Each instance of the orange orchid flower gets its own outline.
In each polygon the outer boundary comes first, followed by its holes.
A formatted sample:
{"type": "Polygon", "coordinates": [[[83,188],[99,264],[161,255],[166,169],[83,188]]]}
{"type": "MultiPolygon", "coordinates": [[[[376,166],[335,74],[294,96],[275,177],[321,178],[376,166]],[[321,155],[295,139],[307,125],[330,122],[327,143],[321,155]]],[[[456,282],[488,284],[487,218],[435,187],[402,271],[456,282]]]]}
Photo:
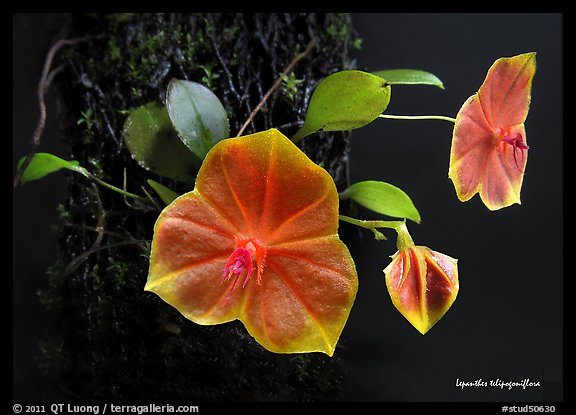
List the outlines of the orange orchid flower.
{"type": "Polygon", "coordinates": [[[347,248],[338,236],[338,194],[332,178],[326,171],[313,162],[287,138],[277,130],[271,129],[257,134],[224,140],[215,145],[206,156],[198,174],[194,191],[179,197],[163,210],[156,222],[152,244],[149,275],[145,290],[154,292],[189,319],[199,324],[212,325],[239,319],[256,341],[268,350],[279,353],[322,352],[332,356],[337,342],[346,322],[357,292],[358,280],[354,263],[347,248]]]}
{"type": "Polygon", "coordinates": [[[527,116],[530,102],[532,81],[536,71],[536,53],[527,53],[509,58],[499,58],[491,67],[484,82],[476,94],[470,97],[464,104],[457,115],[453,135],[450,159],[449,176],[453,182],[459,199],[465,202],[478,193],[486,206],[491,210],[496,210],[516,203],[520,204],[520,195],[527,159],[528,148],[524,123],[527,116]]]}

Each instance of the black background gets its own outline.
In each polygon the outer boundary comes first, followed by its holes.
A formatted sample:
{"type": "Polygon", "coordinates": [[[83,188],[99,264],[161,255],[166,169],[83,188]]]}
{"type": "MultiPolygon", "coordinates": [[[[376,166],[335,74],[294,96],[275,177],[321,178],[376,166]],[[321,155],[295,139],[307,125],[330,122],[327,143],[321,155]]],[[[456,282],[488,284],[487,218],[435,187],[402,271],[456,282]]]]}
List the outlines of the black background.
{"type": "MultiPolygon", "coordinates": [[[[429,86],[394,86],[387,113],[416,115],[433,114],[455,117],[462,103],[479,88],[492,62],[498,58],[536,50],[538,70],[534,80],[530,112],[525,124],[530,152],[522,192],[522,204],[491,213],[477,197],[461,204],[447,175],[452,131],[451,122],[379,120],[353,133],[350,173],[352,181],[382,180],[400,187],[409,194],[422,215],[422,224],[408,224],[415,242],[459,259],[460,294],[448,314],[425,336],[420,335],[394,308],[387,292],[382,271],[395,251],[395,239],[392,232],[388,241],[376,242],[367,230],[361,239],[356,231],[344,230],[359,272],[360,288],[338,350],[347,360],[347,373],[341,401],[559,401],[563,399],[563,341],[562,76],[562,14],[352,14],[355,27],[363,39],[362,50],[355,53],[358,67],[369,71],[396,68],[412,68],[430,71],[444,81],[445,91],[429,86]],[[484,380],[521,381],[526,378],[540,383],[541,387],[523,388],[476,387],[458,388],[455,381],[484,380]]],[[[44,312],[36,297],[37,290],[46,285],[45,269],[54,262],[58,250],[50,227],[57,223],[56,205],[65,199],[66,185],[62,172],[13,191],[13,397],[16,401],[53,398],[50,383],[44,380],[34,360],[45,322],[44,312]]],[[[13,15],[13,172],[17,159],[26,153],[37,121],[36,87],[47,50],[66,18],[51,14],[13,15]]],[[[39,150],[65,155],[54,118],[57,111],[55,101],[48,99],[48,124],[39,150]]],[[[360,210],[362,218],[378,218],[375,214],[360,210]]]]}

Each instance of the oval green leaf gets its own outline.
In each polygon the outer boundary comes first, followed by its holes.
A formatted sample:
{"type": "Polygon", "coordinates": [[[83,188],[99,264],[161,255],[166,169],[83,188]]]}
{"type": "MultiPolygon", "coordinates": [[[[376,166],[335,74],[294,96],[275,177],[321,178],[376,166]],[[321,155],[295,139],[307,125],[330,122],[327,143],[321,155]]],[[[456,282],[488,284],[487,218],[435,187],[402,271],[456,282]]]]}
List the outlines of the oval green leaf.
{"type": "MultiPolygon", "coordinates": [[[[58,171],[62,169],[66,169],[77,172],[87,177],[88,177],[88,172],[83,167],[82,168],[76,160],[68,161],[49,153],[35,153],[33,156],[29,164],[21,177],[21,182],[24,183],[40,179],[51,173],[58,171]]],[[[19,160],[17,168],[20,169],[26,157],[23,157],[19,160]]]]}
{"type": "Polygon", "coordinates": [[[406,193],[397,187],[385,182],[377,181],[363,181],[351,185],[339,195],[341,200],[351,199],[363,206],[378,213],[397,218],[406,218],[418,223],[421,221],[420,215],[410,198],[406,193]]]}
{"type": "Polygon", "coordinates": [[[178,194],[167,187],[153,180],[149,179],[148,178],[147,182],[157,194],[164,203],[168,205],[177,198],[180,196],[178,194]]]}
{"type": "Polygon", "coordinates": [[[374,120],[387,108],[391,95],[390,86],[382,78],[366,72],[355,70],[348,70],[335,73],[325,78],[319,83],[312,96],[303,126],[291,140],[295,142],[319,130],[330,131],[339,131],[355,129],[365,126],[374,120]]]}
{"type": "Polygon", "coordinates": [[[397,84],[416,85],[431,85],[443,89],[445,88],[441,80],[433,74],[425,71],[412,69],[392,69],[390,70],[383,70],[374,72],[373,74],[386,80],[387,83],[391,85],[397,84]]]}
{"type": "Polygon", "coordinates": [[[144,168],[165,177],[171,178],[186,183],[194,183],[195,175],[201,163],[187,148],[180,140],[170,121],[166,108],[155,102],[151,102],[131,112],[124,124],[123,136],[125,144],[135,160],[144,168]]]}
{"type": "Polygon", "coordinates": [[[166,104],[170,119],[183,143],[199,158],[203,159],[211,148],[218,142],[229,137],[229,124],[226,112],[220,100],[207,87],[195,82],[173,79],[168,86],[166,104]]]}

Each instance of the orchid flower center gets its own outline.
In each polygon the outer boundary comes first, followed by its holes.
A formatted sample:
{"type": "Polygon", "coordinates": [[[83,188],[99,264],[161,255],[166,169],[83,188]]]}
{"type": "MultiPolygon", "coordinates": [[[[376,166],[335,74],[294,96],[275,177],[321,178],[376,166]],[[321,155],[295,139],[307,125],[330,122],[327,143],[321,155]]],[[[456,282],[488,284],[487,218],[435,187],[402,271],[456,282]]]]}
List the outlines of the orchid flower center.
{"type": "Polygon", "coordinates": [[[230,256],[224,268],[221,280],[221,284],[234,278],[234,280],[227,299],[226,299],[225,303],[227,302],[241,275],[245,274],[244,280],[241,287],[244,288],[250,279],[254,269],[253,264],[253,259],[256,260],[258,272],[257,276],[258,284],[260,284],[261,275],[264,269],[266,254],[266,250],[253,241],[249,240],[242,243],[237,242],[237,246],[230,256]]]}
{"type": "Polygon", "coordinates": [[[524,141],[522,135],[518,132],[513,138],[511,135],[509,129],[505,130],[499,129],[499,135],[498,142],[500,142],[511,145],[513,148],[513,155],[516,166],[521,173],[523,173],[523,169],[519,166],[524,163],[525,154],[524,152],[529,149],[529,148],[524,141]],[[520,152],[521,156],[521,163],[519,164],[518,159],[517,152],[520,152]]]}
{"type": "Polygon", "coordinates": [[[224,270],[221,280],[221,283],[228,281],[235,277],[231,290],[234,290],[240,275],[246,271],[246,276],[242,285],[243,289],[244,288],[251,276],[253,267],[252,266],[252,255],[249,250],[242,247],[238,247],[233,251],[226,264],[224,270]]]}

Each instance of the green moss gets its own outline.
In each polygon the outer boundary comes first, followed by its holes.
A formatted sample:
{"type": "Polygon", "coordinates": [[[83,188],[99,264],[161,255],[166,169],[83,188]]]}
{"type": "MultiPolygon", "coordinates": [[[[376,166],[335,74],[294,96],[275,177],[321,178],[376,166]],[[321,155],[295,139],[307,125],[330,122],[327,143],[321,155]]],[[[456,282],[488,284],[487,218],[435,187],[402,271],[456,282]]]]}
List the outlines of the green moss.
{"type": "Polygon", "coordinates": [[[350,42],[352,48],[357,50],[361,49],[362,44],[362,40],[360,37],[356,36],[352,29],[352,28],[348,21],[349,17],[346,13],[336,13],[332,15],[332,20],[327,29],[328,34],[339,42],[350,42]]]}
{"type": "Polygon", "coordinates": [[[199,67],[204,71],[205,75],[202,78],[202,83],[208,87],[210,89],[212,89],[214,85],[214,81],[216,81],[219,77],[220,79],[220,74],[215,71],[214,69],[214,65],[210,63],[206,63],[208,64],[202,65],[199,67]]]}
{"type": "Polygon", "coordinates": [[[106,179],[106,175],[104,170],[99,159],[95,157],[91,157],[88,159],[89,165],[89,171],[96,176],[102,179],[106,179]]]}
{"type": "Polygon", "coordinates": [[[357,50],[360,50],[362,47],[362,43],[363,39],[359,37],[353,39],[352,43],[352,47],[357,50]]]}
{"type": "Polygon", "coordinates": [[[101,281],[100,274],[99,275],[100,269],[99,264],[95,264],[89,272],[87,276],[88,280],[91,280],[95,285],[96,286],[100,285],[101,281]]]}
{"type": "Polygon", "coordinates": [[[66,208],[63,204],[59,203],[57,207],[57,211],[59,219],[62,222],[68,222],[70,218],[70,214],[66,208]]]}
{"type": "Polygon", "coordinates": [[[96,125],[96,123],[93,117],[93,112],[92,108],[89,108],[84,111],[81,111],[81,117],[77,120],[77,125],[85,125],[86,129],[87,130],[91,132],[92,130],[96,125]]]}
{"type": "Polygon", "coordinates": [[[111,63],[114,63],[120,60],[121,56],[121,51],[115,38],[111,38],[108,42],[108,56],[110,60],[111,63]]]}
{"type": "Polygon", "coordinates": [[[185,43],[184,48],[185,56],[189,62],[193,62],[194,54],[194,46],[192,41],[192,37],[190,33],[186,33],[185,39],[185,43]]]}
{"type": "Polygon", "coordinates": [[[232,41],[238,37],[240,26],[237,21],[234,21],[231,26],[225,28],[223,32],[224,39],[229,42],[230,41],[232,41]]]}
{"type": "Polygon", "coordinates": [[[83,127],[81,134],[82,140],[84,144],[88,144],[93,141],[98,132],[98,131],[102,129],[102,123],[95,115],[92,107],[89,107],[85,110],[80,112],[80,116],[76,123],[78,126],[83,127]]]}
{"type": "Polygon", "coordinates": [[[137,58],[133,56],[132,56],[128,58],[127,65],[129,70],[128,73],[128,79],[134,81],[141,82],[144,78],[144,74],[142,70],[140,65],[137,62],[137,58]]]}
{"type": "Polygon", "coordinates": [[[130,90],[130,95],[133,99],[138,100],[140,100],[143,96],[143,92],[141,88],[135,87],[131,87],[130,90]]]}
{"type": "Polygon", "coordinates": [[[111,279],[116,288],[121,289],[125,287],[126,283],[126,277],[130,268],[130,266],[126,263],[116,259],[113,257],[108,257],[108,265],[106,269],[106,278],[111,279]]]}
{"type": "Polygon", "coordinates": [[[284,96],[290,101],[294,101],[295,97],[298,93],[300,88],[297,86],[305,81],[301,79],[297,79],[295,74],[296,73],[292,72],[288,75],[282,74],[281,79],[282,77],[282,84],[281,89],[284,96]]]}
{"type": "Polygon", "coordinates": [[[347,21],[347,15],[343,13],[333,14],[331,24],[327,28],[327,32],[330,36],[335,38],[339,42],[343,42],[346,40],[346,36],[350,34],[350,27],[347,21]]]}

